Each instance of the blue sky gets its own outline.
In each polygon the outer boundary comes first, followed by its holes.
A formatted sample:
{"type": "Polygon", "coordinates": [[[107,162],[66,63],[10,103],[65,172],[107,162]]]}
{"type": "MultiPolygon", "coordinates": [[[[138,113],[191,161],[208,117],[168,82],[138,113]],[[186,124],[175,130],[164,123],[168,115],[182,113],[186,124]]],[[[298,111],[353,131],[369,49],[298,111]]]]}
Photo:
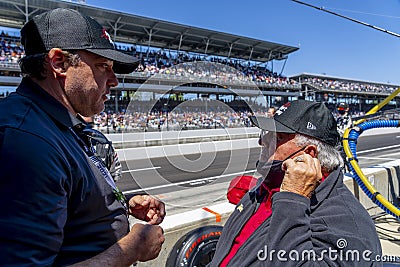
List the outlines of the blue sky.
{"type": "MultiPolygon", "coordinates": [[[[87,4],[100,7],[153,18],[255,38],[295,46],[300,46],[300,50],[290,55],[283,72],[287,76],[305,72],[351,78],[379,82],[389,82],[400,86],[400,38],[387,34],[315,9],[310,8],[288,0],[260,0],[256,1],[208,0],[197,1],[177,0],[128,1],[122,0],[86,0],[87,4]]],[[[373,0],[308,0],[305,2],[357,19],[393,32],[400,33],[400,0],[387,0],[383,1],[373,0]]],[[[280,72],[282,64],[276,63],[273,70],[280,72]]]]}

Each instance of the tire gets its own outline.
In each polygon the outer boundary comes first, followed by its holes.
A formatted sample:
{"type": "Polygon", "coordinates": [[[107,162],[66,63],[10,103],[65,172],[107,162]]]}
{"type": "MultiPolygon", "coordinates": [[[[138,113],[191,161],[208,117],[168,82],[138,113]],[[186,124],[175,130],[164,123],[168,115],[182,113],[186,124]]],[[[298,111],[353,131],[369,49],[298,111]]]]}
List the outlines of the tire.
{"type": "Polygon", "coordinates": [[[166,267],[204,267],[211,262],[215,252],[217,243],[222,231],[222,226],[211,225],[198,228],[191,231],[182,237],[176,242],[169,255],[166,263],[166,267]]]}

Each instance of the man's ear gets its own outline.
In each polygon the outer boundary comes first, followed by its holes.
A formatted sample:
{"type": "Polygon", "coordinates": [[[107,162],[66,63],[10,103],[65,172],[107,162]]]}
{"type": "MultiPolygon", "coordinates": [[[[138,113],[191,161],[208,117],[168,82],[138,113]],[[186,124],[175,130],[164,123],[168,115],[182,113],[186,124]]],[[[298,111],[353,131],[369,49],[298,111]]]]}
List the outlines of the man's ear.
{"type": "Polygon", "coordinates": [[[57,76],[65,77],[66,75],[66,71],[68,67],[68,59],[61,49],[57,48],[52,48],[48,53],[48,62],[51,69],[53,73],[57,76]]]}
{"type": "Polygon", "coordinates": [[[316,158],[317,158],[318,155],[317,146],[313,145],[308,145],[304,150],[305,153],[310,155],[311,157],[316,158]]]}

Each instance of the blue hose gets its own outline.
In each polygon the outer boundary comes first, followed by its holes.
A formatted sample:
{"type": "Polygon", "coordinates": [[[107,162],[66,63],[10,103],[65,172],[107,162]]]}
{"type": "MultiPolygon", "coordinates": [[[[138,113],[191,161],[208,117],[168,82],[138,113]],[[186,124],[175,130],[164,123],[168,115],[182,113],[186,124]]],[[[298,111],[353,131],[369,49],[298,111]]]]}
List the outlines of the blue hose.
{"type": "MultiPolygon", "coordinates": [[[[399,121],[395,120],[378,120],[374,121],[368,121],[360,124],[350,130],[348,138],[349,147],[352,154],[355,160],[357,161],[356,146],[358,137],[363,131],[375,128],[399,127],[399,121]]],[[[378,200],[376,198],[374,194],[370,192],[354,169],[350,163],[350,168],[353,178],[368,197],[377,205],[387,213],[397,218],[397,215],[392,212],[387,208],[378,200]]]]}

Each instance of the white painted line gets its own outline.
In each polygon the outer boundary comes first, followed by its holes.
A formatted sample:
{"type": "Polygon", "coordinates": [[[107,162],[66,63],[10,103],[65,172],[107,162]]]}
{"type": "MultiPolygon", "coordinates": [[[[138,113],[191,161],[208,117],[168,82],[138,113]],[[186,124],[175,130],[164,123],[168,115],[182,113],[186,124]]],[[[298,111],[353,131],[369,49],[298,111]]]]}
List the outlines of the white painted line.
{"type": "Polygon", "coordinates": [[[247,171],[241,172],[226,174],[218,176],[210,177],[199,179],[194,180],[168,184],[151,187],[126,191],[122,192],[125,194],[133,193],[137,192],[164,188],[186,184],[196,183],[201,181],[216,180],[216,179],[228,176],[245,174],[246,173],[251,173],[256,171],[254,170],[251,170],[247,171]]]}
{"type": "Polygon", "coordinates": [[[344,173],[344,176],[343,181],[350,180],[354,179],[353,178],[351,173],[344,173]]]}
{"type": "Polygon", "coordinates": [[[197,181],[195,182],[191,182],[190,185],[192,186],[197,185],[204,184],[208,181],[197,181]]]}
{"type": "Polygon", "coordinates": [[[162,167],[158,166],[154,166],[156,167],[152,167],[139,169],[130,170],[122,171],[122,173],[129,173],[127,172],[131,173],[129,172],[143,171],[148,170],[159,169],[162,167]]]}
{"type": "MultiPolygon", "coordinates": [[[[210,213],[206,211],[201,208],[198,209],[166,216],[160,226],[165,230],[178,229],[180,228],[176,228],[182,225],[187,225],[190,223],[194,223],[206,219],[210,219],[215,218],[215,215],[210,213]]],[[[220,214],[227,214],[233,212],[235,208],[235,205],[230,203],[228,201],[221,203],[206,207],[220,214]]]]}
{"type": "Polygon", "coordinates": [[[364,150],[359,152],[357,152],[357,155],[370,152],[382,150],[387,149],[400,147],[400,145],[391,145],[393,146],[382,147],[368,150],[364,150]]]}
{"type": "Polygon", "coordinates": [[[379,160],[388,160],[392,161],[397,159],[396,158],[392,158],[376,157],[358,157],[358,159],[364,159],[379,160]]]}

